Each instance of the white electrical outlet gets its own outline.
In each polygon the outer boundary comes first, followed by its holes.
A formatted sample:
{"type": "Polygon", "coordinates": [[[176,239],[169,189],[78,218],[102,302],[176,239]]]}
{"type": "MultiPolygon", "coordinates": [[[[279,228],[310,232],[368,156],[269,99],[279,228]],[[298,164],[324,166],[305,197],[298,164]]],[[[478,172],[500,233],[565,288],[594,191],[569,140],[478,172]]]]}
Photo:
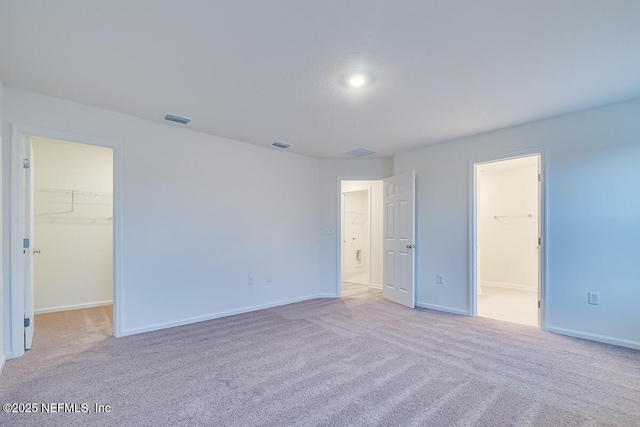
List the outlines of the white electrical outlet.
{"type": "Polygon", "coordinates": [[[248,285],[253,285],[254,283],[254,277],[251,275],[249,275],[248,278],[248,285]]]}
{"type": "Polygon", "coordinates": [[[271,275],[267,275],[266,278],[266,282],[268,283],[272,283],[272,277],[271,275]]]}
{"type": "Polygon", "coordinates": [[[444,284],[444,276],[445,275],[439,274],[437,276],[437,283],[440,284],[444,284]]]}
{"type": "Polygon", "coordinates": [[[588,303],[594,305],[598,305],[599,303],[599,293],[593,292],[588,292],[588,303]]]}
{"type": "Polygon", "coordinates": [[[322,235],[333,235],[333,233],[332,229],[323,229],[322,231],[322,235]]]}

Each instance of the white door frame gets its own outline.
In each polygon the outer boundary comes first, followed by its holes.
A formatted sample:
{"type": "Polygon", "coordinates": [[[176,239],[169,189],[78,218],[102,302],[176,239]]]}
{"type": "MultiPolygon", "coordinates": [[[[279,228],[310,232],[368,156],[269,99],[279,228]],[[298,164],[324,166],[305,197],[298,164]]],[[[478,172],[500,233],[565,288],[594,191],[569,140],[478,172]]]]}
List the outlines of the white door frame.
{"type": "Polygon", "coordinates": [[[12,123],[11,186],[11,211],[10,218],[11,222],[10,265],[10,317],[8,318],[11,332],[10,340],[11,344],[11,352],[6,354],[8,359],[22,356],[24,352],[24,275],[22,265],[22,244],[24,225],[23,154],[23,141],[25,135],[40,137],[109,148],[113,148],[113,187],[114,191],[113,208],[113,332],[115,337],[122,337],[121,288],[121,244],[122,240],[121,213],[122,202],[121,179],[122,147],[119,143],[98,138],[12,123]]]}
{"type": "MultiPolygon", "coordinates": [[[[342,196],[347,193],[362,191],[367,191],[368,197],[368,215],[369,227],[368,231],[369,235],[369,245],[366,256],[367,260],[368,280],[367,286],[371,287],[371,278],[372,272],[371,259],[372,237],[372,223],[371,219],[372,211],[372,186],[369,185],[355,187],[347,191],[341,192],[342,196]]],[[[340,235],[341,240],[344,230],[344,197],[341,197],[341,214],[340,235]]],[[[341,265],[341,277],[340,279],[342,283],[342,277],[344,274],[342,263],[341,265]]],[[[344,258],[344,252],[341,254],[341,264],[344,258]]],[[[339,245],[340,251],[342,252],[342,245],[339,245]]]]}
{"type": "MultiPolygon", "coordinates": [[[[341,297],[342,255],[341,243],[342,239],[342,191],[342,181],[382,181],[387,177],[375,176],[368,175],[370,176],[337,176],[336,189],[337,187],[336,196],[337,207],[336,210],[336,222],[337,226],[336,235],[336,269],[336,297],[341,297]]],[[[371,280],[371,273],[370,275],[370,282],[371,280]]],[[[370,193],[370,199],[371,197],[371,191],[370,193]]]]}
{"type": "Polygon", "coordinates": [[[470,244],[469,249],[470,268],[469,273],[469,316],[477,316],[477,294],[478,280],[477,269],[478,265],[477,254],[477,167],[482,164],[536,155],[540,156],[539,172],[541,176],[539,187],[539,233],[542,241],[539,246],[538,279],[538,288],[540,305],[539,314],[539,326],[542,330],[546,330],[546,308],[547,304],[546,277],[547,254],[546,249],[547,236],[546,229],[546,174],[545,149],[541,147],[478,158],[469,160],[470,200],[469,206],[470,212],[470,222],[469,227],[470,233],[469,240],[470,244]]]}

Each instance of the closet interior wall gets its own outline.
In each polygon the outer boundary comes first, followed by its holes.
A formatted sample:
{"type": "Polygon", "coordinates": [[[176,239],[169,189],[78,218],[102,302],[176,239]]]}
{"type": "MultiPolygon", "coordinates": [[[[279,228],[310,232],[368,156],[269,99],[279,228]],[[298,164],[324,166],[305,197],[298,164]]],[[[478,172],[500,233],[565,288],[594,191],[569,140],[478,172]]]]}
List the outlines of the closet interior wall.
{"type": "Polygon", "coordinates": [[[32,248],[34,252],[34,285],[35,313],[41,313],[112,304],[113,295],[113,150],[105,148],[32,137],[32,146],[34,174],[34,230],[32,248]]]}

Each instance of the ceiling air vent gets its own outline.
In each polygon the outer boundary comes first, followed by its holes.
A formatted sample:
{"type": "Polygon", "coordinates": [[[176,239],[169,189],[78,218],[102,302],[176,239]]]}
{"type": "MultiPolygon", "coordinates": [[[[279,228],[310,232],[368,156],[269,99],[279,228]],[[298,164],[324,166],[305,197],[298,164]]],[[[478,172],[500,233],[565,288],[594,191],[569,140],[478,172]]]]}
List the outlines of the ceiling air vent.
{"type": "Polygon", "coordinates": [[[170,114],[166,114],[165,119],[166,120],[186,125],[187,124],[192,120],[190,119],[170,114]]]}
{"type": "Polygon", "coordinates": [[[283,148],[285,149],[291,147],[291,144],[284,143],[284,142],[277,141],[272,144],[272,145],[279,148],[283,148]]]}
{"type": "Polygon", "coordinates": [[[375,154],[375,152],[371,150],[364,148],[359,148],[354,150],[353,150],[346,153],[348,155],[354,157],[363,157],[368,155],[375,154]]]}

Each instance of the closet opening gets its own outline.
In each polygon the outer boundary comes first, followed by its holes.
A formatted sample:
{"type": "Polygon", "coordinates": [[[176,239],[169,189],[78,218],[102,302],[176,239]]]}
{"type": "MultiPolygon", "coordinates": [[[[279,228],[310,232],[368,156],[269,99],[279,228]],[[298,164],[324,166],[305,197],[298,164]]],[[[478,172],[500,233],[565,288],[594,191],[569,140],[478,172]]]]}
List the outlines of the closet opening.
{"type": "Polygon", "coordinates": [[[24,311],[25,315],[24,350],[33,348],[53,355],[80,351],[113,335],[114,265],[114,202],[114,148],[77,143],[31,135],[24,135],[23,202],[25,240],[23,249],[24,311]]]}
{"type": "Polygon", "coordinates": [[[475,285],[478,316],[533,326],[540,326],[541,276],[541,181],[540,154],[475,164],[475,220],[476,264],[475,285]]]}

